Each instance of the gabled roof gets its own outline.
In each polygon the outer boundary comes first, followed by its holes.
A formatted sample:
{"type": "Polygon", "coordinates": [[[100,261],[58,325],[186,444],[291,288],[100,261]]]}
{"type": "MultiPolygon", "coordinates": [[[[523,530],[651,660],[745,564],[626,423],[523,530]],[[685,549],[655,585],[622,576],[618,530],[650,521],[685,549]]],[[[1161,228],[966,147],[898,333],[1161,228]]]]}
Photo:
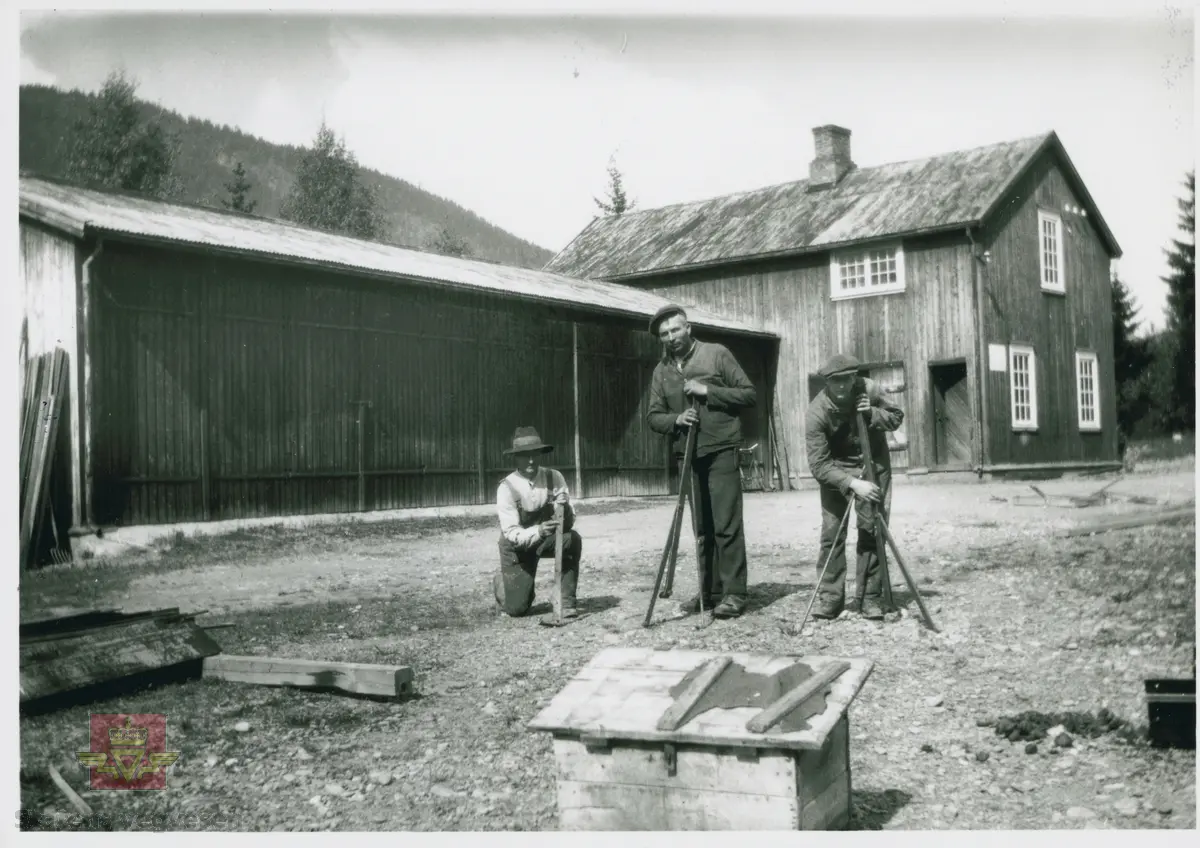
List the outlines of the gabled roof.
{"type": "MultiPolygon", "coordinates": [[[[653,293],[606,282],[577,279],[564,275],[436,254],[336,235],[264,217],[163,202],[139,196],[86,189],[46,179],[22,175],[19,182],[19,214],[79,238],[95,233],[203,248],[226,253],[291,262],[376,277],[494,293],[520,299],[647,321],[667,300],[653,293]]],[[[701,328],[776,339],[778,334],[744,322],[724,318],[685,303],[691,323],[701,328]]]]}
{"type": "Polygon", "coordinates": [[[596,279],[629,279],[670,271],[821,251],[865,241],[962,229],[979,225],[995,210],[1009,190],[1045,151],[1053,151],[1113,257],[1121,251],[1054,132],[1041,135],[917,160],[851,170],[835,187],[810,192],[808,179],[695,202],[684,203],[596,219],[544,267],[548,270],[596,279]]]}

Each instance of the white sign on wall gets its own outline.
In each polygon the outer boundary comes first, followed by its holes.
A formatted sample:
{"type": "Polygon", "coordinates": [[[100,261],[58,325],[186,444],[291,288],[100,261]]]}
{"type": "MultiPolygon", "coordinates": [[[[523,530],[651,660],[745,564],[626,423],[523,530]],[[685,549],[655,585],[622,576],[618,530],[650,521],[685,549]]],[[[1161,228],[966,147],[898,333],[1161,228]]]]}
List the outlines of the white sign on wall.
{"type": "Polygon", "coordinates": [[[1008,356],[1007,345],[998,344],[989,344],[989,369],[993,372],[1007,372],[1008,356]]]}

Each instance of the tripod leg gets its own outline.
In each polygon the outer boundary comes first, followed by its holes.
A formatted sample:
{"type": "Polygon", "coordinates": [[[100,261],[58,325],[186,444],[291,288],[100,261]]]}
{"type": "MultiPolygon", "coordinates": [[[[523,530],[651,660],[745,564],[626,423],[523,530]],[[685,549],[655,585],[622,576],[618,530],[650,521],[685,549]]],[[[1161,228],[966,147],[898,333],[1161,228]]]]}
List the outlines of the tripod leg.
{"type": "Polygon", "coordinates": [[[881,520],[880,525],[888,544],[891,548],[897,563],[908,586],[918,604],[925,622],[928,627],[936,633],[940,631],[926,607],[917,587],[904,563],[903,558],[885,522],[881,520]]]}
{"type": "Polygon", "coordinates": [[[818,579],[803,617],[798,625],[793,625],[789,630],[789,635],[800,636],[809,616],[813,605],[818,594],[826,572],[832,559],[834,551],[843,532],[847,530],[850,511],[850,507],[848,503],[845,512],[823,566],[819,574],[818,579]]]}

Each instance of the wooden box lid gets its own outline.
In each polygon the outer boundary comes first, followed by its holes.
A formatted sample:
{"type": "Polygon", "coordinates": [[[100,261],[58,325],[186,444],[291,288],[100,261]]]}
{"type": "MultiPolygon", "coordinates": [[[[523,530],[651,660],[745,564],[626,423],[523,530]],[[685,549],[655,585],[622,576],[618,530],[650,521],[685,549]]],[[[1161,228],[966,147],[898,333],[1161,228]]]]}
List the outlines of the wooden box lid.
{"type": "Polygon", "coordinates": [[[599,652],[528,725],[526,729],[599,740],[632,740],[756,748],[819,750],[860,690],[875,665],[871,660],[816,656],[760,655],[679,650],[658,651],[647,648],[613,648],[599,652]],[[837,662],[850,666],[821,691],[825,693],[825,710],[809,717],[803,730],[786,730],[781,722],[761,733],[747,729],[747,723],[763,712],[765,704],[727,708],[715,707],[690,716],[673,730],[660,730],[660,720],[675,703],[682,682],[704,665],[717,666],[723,656],[749,674],[773,675],[801,662],[812,670],[814,678],[837,662]]]}

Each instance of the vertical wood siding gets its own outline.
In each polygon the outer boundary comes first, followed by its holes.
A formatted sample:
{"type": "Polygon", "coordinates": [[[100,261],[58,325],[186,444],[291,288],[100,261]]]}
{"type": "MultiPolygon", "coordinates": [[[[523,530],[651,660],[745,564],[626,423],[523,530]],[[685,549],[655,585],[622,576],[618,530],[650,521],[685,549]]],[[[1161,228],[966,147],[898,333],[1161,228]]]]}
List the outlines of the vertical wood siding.
{"type": "Polygon", "coordinates": [[[496,487],[513,466],[504,453],[517,426],[531,425],[557,449],[546,460],[574,482],[573,323],[578,322],[583,496],[664,494],[669,491],[664,442],[644,424],[650,373],[661,350],[639,322],[611,320],[486,296],[347,278],[341,275],[114,242],[107,245],[98,270],[98,331],[93,342],[97,371],[97,520],[104,524],[137,524],[494,502],[496,487]]]}
{"type": "MultiPolygon", "coordinates": [[[[838,301],[830,300],[829,258],[825,255],[696,274],[662,277],[638,284],[664,296],[697,305],[726,316],[759,324],[781,335],[773,400],[779,411],[781,441],[793,474],[808,474],[805,446],[805,416],[809,400],[809,380],[828,357],[837,352],[852,353],[866,363],[902,362],[904,391],[891,397],[905,410],[907,447],[893,456],[898,466],[928,466],[933,460],[933,441],[928,363],[938,359],[965,358],[972,387],[975,383],[975,344],[970,256],[965,238],[924,239],[905,242],[906,292],[838,301]]],[[[762,392],[757,415],[765,415],[771,398],[762,392]]],[[[760,424],[753,428],[766,435],[760,424]]]]}
{"type": "Polygon", "coordinates": [[[1117,452],[1115,380],[1111,312],[1110,259],[1093,224],[1076,213],[1064,212],[1064,205],[1077,207],[1081,204],[1052,158],[1045,158],[1018,185],[1004,211],[987,230],[981,243],[991,252],[990,262],[983,268],[985,341],[997,344],[1030,344],[1036,353],[1038,432],[1019,434],[1011,427],[1010,374],[989,371],[986,385],[990,413],[989,462],[994,464],[1116,460],[1117,452]],[[1042,292],[1040,285],[1038,208],[1060,215],[1066,295],[1042,292]],[[1097,353],[1099,368],[1101,431],[1080,432],[1077,421],[1075,353],[1078,349],[1097,353]]]}
{"type": "Polygon", "coordinates": [[[24,390],[24,366],[26,360],[61,348],[67,354],[69,383],[66,418],[59,425],[69,431],[71,448],[71,499],[75,512],[82,502],[83,474],[80,436],[82,423],[77,316],[77,250],[74,240],[22,220],[19,227],[20,295],[23,311],[22,348],[18,365],[17,398],[18,405],[24,390]]]}

